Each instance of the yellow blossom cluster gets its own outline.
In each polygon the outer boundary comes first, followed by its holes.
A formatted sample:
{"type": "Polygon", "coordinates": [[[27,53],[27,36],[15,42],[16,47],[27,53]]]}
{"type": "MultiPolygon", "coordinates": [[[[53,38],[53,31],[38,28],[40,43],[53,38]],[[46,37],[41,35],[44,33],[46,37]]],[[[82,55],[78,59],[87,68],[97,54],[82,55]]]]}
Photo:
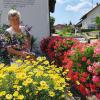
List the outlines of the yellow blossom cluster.
{"type": "Polygon", "coordinates": [[[55,100],[56,97],[56,100],[60,100],[65,98],[66,94],[65,95],[66,85],[65,79],[62,76],[63,68],[61,67],[58,68],[56,65],[52,64],[51,65],[47,59],[46,61],[46,57],[39,57],[35,60],[37,61],[31,61],[31,62],[28,60],[21,61],[23,60],[19,59],[13,63],[12,62],[11,66],[4,66],[4,64],[0,64],[0,100],[34,100],[55,100]]]}

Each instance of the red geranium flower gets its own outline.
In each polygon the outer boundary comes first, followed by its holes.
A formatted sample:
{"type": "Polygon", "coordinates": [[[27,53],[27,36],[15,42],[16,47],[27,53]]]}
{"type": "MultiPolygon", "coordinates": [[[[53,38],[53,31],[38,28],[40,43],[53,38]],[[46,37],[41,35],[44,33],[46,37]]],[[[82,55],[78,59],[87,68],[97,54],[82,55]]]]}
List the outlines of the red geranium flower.
{"type": "Polygon", "coordinates": [[[78,79],[78,75],[73,75],[73,79],[72,77],[73,81],[77,81],[78,79]]]}
{"type": "Polygon", "coordinates": [[[84,95],[86,95],[85,85],[84,87],[81,83],[79,88],[80,90],[80,92],[84,95]]]}
{"type": "Polygon", "coordinates": [[[80,79],[81,82],[85,83],[86,82],[86,78],[82,77],[80,79]]]}
{"type": "Polygon", "coordinates": [[[91,93],[92,92],[96,92],[96,85],[94,84],[90,84],[91,93]]]}
{"type": "Polygon", "coordinates": [[[89,75],[87,72],[83,72],[82,74],[82,78],[83,77],[87,78],[89,75]]]}
{"type": "Polygon", "coordinates": [[[88,59],[85,57],[86,56],[82,57],[82,61],[84,62],[88,59]]]}

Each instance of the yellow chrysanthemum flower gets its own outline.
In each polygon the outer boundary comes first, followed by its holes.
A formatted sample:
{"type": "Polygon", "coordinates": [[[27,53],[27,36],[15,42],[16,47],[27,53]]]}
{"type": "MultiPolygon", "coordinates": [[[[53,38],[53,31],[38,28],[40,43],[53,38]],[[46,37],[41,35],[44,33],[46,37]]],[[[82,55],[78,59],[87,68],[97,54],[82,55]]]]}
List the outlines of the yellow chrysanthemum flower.
{"type": "Polygon", "coordinates": [[[2,91],[1,93],[0,91],[0,97],[5,95],[6,93],[6,91],[2,91]]]}
{"type": "Polygon", "coordinates": [[[36,66],[41,70],[44,70],[44,66],[38,65],[40,66],[36,66]]]}
{"type": "Polygon", "coordinates": [[[22,72],[18,73],[17,72],[16,77],[17,79],[22,80],[26,78],[26,73],[22,73],[24,72],[20,73],[22,72]]]}
{"type": "Polygon", "coordinates": [[[18,100],[23,100],[24,99],[24,95],[18,95],[18,99],[17,97],[18,100]]]}
{"type": "Polygon", "coordinates": [[[0,64],[0,69],[4,67],[4,64],[0,64]]]}
{"type": "Polygon", "coordinates": [[[25,81],[22,83],[24,86],[28,86],[30,84],[26,81],[25,81]]]}
{"type": "Polygon", "coordinates": [[[19,91],[22,87],[23,86],[17,86],[17,91],[19,91]]]}
{"type": "Polygon", "coordinates": [[[44,89],[48,89],[49,87],[45,81],[41,81],[40,84],[40,88],[44,89]]]}
{"type": "Polygon", "coordinates": [[[13,88],[17,88],[18,85],[13,85],[13,88]]]}
{"type": "Polygon", "coordinates": [[[43,71],[39,71],[36,73],[36,77],[41,77],[39,76],[43,75],[43,71]]]}
{"type": "Polygon", "coordinates": [[[18,63],[22,63],[24,62],[20,59],[19,59],[15,62],[18,63]]]}
{"type": "Polygon", "coordinates": [[[43,61],[42,57],[38,57],[37,60],[37,61],[42,62],[43,61]]]}
{"type": "Polygon", "coordinates": [[[49,63],[49,61],[44,61],[43,64],[48,65],[49,63]]]}
{"type": "Polygon", "coordinates": [[[36,91],[34,92],[36,96],[39,92],[37,91],[36,91]]]}
{"type": "Polygon", "coordinates": [[[32,78],[28,78],[26,79],[27,83],[32,83],[33,79],[32,78]]]}
{"type": "Polygon", "coordinates": [[[55,93],[53,91],[49,91],[49,96],[54,97],[55,95],[55,93]]]}
{"type": "Polygon", "coordinates": [[[66,94],[71,97],[73,96],[73,94],[69,92],[69,93],[66,94]]]}
{"type": "Polygon", "coordinates": [[[14,97],[18,97],[18,93],[19,95],[18,91],[15,91],[13,95],[14,97]]]}
{"type": "Polygon", "coordinates": [[[29,89],[28,90],[27,88],[26,93],[29,93],[29,89]]]}
{"type": "Polygon", "coordinates": [[[32,81],[33,85],[37,85],[39,83],[34,81],[33,82],[32,81]]]}
{"type": "Polygon", "coordinates": [[[12,94],[7,94],[6,97],[7,100],[11,100],[13,98],[12,94]]]}
{"type": "Polygon", "coordinates": [[[40,81],[40,85],[46,85],[48,84],[44,81],[40,81]]]}

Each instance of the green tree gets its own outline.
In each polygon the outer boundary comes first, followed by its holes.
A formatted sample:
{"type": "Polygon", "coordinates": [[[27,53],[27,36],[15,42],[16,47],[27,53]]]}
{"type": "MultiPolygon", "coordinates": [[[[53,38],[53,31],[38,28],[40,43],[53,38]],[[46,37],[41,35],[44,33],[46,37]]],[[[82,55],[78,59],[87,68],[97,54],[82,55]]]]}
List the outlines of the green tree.
{"type": "Polygon", "coordinates": [[[100,17],[98,15],[95,20],[97,27],[97,29],[100,29],[100,17]]]}
{"type": "Polygon", "coordinates": [[[55,24],[55,18],[51,16],[50,17],[50,31],[51,33],[55,33],[54,22],[55,24]]]}
{"type": "Polygon", "coordinates": [[[72,24],[71,20],[69,23],[69,26],[73,25],[72,24]]]}

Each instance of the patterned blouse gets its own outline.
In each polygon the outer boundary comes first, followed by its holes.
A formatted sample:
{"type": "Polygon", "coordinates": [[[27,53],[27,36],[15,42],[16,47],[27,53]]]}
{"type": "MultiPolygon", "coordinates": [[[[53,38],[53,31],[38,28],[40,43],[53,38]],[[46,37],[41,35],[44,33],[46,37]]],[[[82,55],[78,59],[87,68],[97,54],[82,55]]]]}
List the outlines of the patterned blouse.
{"type": "Polygon", "coordinates": [[[30,47],[31,43],[31,40],[30,42],[31,38],[31,37],[29,33],[25,28],[24,26],[20,26],[21,32],[22,33],[16,33],[13,29],[12,27],[8,28],[5,33],[4,36],[3,35],[0,43],[3,45],[0,45],[0,49],[1,47],[0,52],[0,62],[7,63],[8,63],[12,60],[18,58],[17,56],[13,55],[9,55],[7,51],[7,47],[11,47],[16,50],[21,51],[25,51],[30,52],[31,46],[30,47]],[[11,59],[12,58],[14,59],[11,59]]]}

